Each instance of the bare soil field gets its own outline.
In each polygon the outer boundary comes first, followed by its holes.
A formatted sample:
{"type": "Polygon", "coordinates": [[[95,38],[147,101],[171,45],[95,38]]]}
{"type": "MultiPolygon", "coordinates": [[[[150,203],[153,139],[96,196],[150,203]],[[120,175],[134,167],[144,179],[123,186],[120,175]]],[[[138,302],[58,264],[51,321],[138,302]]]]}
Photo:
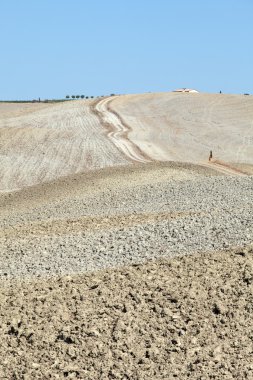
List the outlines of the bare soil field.
{"type": "Polygon", "coordinates": [[[91,169],[126,164],[128,160],[107,138],[96,115],[92,113],[89,102],[83,101],[76,102],[66,102],[53,105],[16,105],[6,104],[5,111],[0,117],[0,168],[1,172],[0,191],[9,191],[18,189],[38,183],[49,181],[59,177],[91,169]]]}
{"type": "Polygon", "coordinates": [[[252,99],[248,97],[198,94],[148,94],[123,96],[51,105],[0,105],[0,318],[0,379],[14,380],[51,379],[120,379],[124,380],[219,379],[253,379],[253,226],[252,127],[252,99]],[[208,161],[209,149],[214,151],[213,161],[208,161]]]}
{"type": "Polygon", "coordinates": [[[249,249],[220,252],[210,255],[194,255],[126,267],[116,270],[108,270],[86,275],[41,280],[1,283],[0,305],[1,315],[1,348],[0,375],[2,379],[109,379],[215,379],[253,379],[252,346],[253,321],[252,317],[253,303],[252,291],[253,279],[253,248],[249,249]]]}
{"type": "MultiPolygon", "coordinates": [[[[253,151],[253,98],[239,95],[160,93],[156,94],[129,95],[104,98],[92,101],[73,101],[56,104],[0,103],[0,191],[11,191],[61,177],[94,169],[134,163],[145,163],[153,161],[176,161],[208,164],[209,150],[213,151],[214,159],[225,163],[252,164],[253,151]]],[[[216,165],[217,170],[222,169],[216,165]]],[[[231,167],[230,172],[234,174],[231,167]]]]}
{"type": "Polygon", "coordinates": [[[39,110],[52,107],[52,104],[46,103],[37,103],[39,102],[33,103],[16,103],[0,102],[0,115],[1,120],[4,119],[8,119],[14,117],[18,117],[23,115],[27,115],[34,112],[39,111],[39,110]]]}
{"type": "Polygon", "coordinates": [[[109,110],[116,112],[123,123],[130,128],[128,136],[131,141],[152,159],[161,160],[200,162],[208,161],[209,151],[213,151],[214,158],[228,162],[253,164],[253,97],[246,97],[242,95],[167,93],[154,94],[130,95],[114,97],[113,100],[107,99],[109,110]]]}
{"type": "Polygon", "coordinates": [[[253,261],[252,236],[252,202],[253,194],[252,177],[228,176],[207,167],[184,163],[164,162],[103,169],[62,178],[51,182],[29,187],[19,191],[0,195],[0,282],[1,342],[0,377],[4,379],[175,379],[253,379],[252,309],[253,261]]]}

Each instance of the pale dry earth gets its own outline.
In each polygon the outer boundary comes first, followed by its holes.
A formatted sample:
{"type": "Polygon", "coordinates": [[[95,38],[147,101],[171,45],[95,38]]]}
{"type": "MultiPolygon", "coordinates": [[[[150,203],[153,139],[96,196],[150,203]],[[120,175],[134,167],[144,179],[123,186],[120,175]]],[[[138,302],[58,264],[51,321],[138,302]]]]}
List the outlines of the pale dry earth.
{"type": "Polygon", "coordinates": [[[128,139],[152,159],[191,162],[202,162],[208,160],[209,153],[212,149],[214,158],[225,162],[244,163],[253,164],[253,97],[240,95],[189,93],[163,93],[155,94],[148,94],[119,96],[112,99],[106,99],[111,110],[116,112],[125,125],[130,127],[128,139]]]}
{"type": "Polygon", "coordinates": [[[253,326],[252,322],[253,300],[253,202],[253,177],[245,174],[252,174],[250,120],[253,101],[247,97],[195,94],[149,94],[106,98],[92,102],[80,101],[54,105],[0,105],[1,160],[0,229],[0,308],[1,318],[0,379],[7,379],[155,379],[253,379],[253,326]],[[207,157],[218,139],[228,147],[220,149],[221,154],[209,163],[207,157]],[[189,129],[200,138],[190,150],[189,129]],[[176,134],[171,129],[173,116],[180,126],[176,134]],[[240,146],[242,133],[248,134],[250,141],[240,146]],[[206,135],[201,126],[206,119],[206,135]],[[152,113],[157,122],[150,122],[152,113]],[[215,124],[215,114],[221,122],[215,124]]]}
{"type": "Polygon", "coordinates": [[[38,102],[32,103],[18,103],[4,102],[0,102],[0,116],[1,120],[6,118],[7,119],[14,117],[17,117],[38,111],[42,109],[50,108],[53,105],[49,103],[38,102]]]}
{"type": "Polygon", "coordinates": [[[92,111],[89,100],[54,104],[20,104],[0,104],[0,191],[11,191],[35,184],[52,180],[56,178],[96,168],[127,164],[128,160],[107,138],[98,118],[92,111]]]}
{"type": "Polygon", "coordinates": [[[253,165],[249,164],[242,164],[236,163],[232,163],[231,166],[234,166],[232,167],[240,170],[246,173],[248,173],[248,175],[253,175],[253,165]]]}
{"type": "MultiPolygon", "coordinates": [[[[157,94],[127,95],[104,98],[93,101],[73,101],[55,104],[36,103],[32,104],[0,103],[0,191],[11,191],[61,177],[94,169],[134,163],[156,161],[176,161],[208,164],[209,150],[213,151],[214,159],[231,166],[231,162],[237,164],[253,164],[253,97],[240,95],[171,93],[159,93],[157,94]]],[[[232,166],[231,173],[235,174],[232,166]]]]}
{"type": "Polygon", "coordinates": [[[252,177],[223,176],[219,172],[201,166],[171,162],[102,169],[80,175],[74,175],[0,196],[0,257],[1,277],[0,308],[1,318],[0,333],[1,341],[0,378],[7,379],[151,379],[253,379],[252,358],[253,354],[252,333],[253,262],[252,257],[252,202],[253,194],[252,177]]]}
{"type": "Polygon", "coordinates": [[[144,163],[152,161],[147,155],[146,158],[144,152],[141,150],[128,138],[129,126],[124,124],[118,115],[109,108],[109,104],[112,102],[112,98],[105,98],[96,103],[94,108],[97,114],[100,119],[102,125],[104,125],[107,130],[107,134],[108,138],[112,141],[114,145],[128,157],[132,160],[139,163],[144,163]]]}
{"type": "Polygon", "coordinates": [[[0,258],[1,276],[0,307],[1,319],[0,378],[7,379],[135,379],[253,379],[253,324],[252,320],[253,300],[252,200],[253,194],[252,177],[223,176],[218,172],[201,166],[171,162],[103,169],[64,178],[0,196],[0,258]]]}
{"type": "Polygon", "coordinates": [[[0,373],[1,379],[22,379],[26,380],[41,379],[122,379],[126,380],[173,379],[232,379],[241,380],[253,378],[253,318],[253,247],[247,249],[218,252],[208,255],[192,255],[121,268],[116,270],[110,269],[88,275],[70,276],[45,280],[39,279],[30,282],[22,281],[1,284],[0,301],[1,322],[0,373]]]}

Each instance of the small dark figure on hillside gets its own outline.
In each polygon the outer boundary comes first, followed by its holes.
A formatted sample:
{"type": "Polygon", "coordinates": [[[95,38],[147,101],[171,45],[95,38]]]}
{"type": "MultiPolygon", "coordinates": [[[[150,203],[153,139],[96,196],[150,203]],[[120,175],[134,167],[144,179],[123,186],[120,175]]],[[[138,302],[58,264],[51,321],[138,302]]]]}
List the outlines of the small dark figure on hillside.
{"type": "Polygon", "coordinates": [[[209,160],[210,162],[213,156],[212,151],[211,149],[209,156],[209,160]]]}

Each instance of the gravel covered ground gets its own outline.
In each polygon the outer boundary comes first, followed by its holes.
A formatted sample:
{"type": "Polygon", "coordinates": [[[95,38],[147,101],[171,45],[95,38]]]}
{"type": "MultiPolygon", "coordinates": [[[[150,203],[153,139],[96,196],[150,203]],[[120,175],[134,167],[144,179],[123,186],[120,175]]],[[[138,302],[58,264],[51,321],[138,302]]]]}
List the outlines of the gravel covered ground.
{"type": "Polygon", "coordinates": [[[0,224],[1,342],[0,379],[55,379],[70,378],[93,379],[211,379],[253,379],[253,326],[252,322],[253,298],[253,225],[252,221],[253,177],[224,176],[213,170],[195,165],[176,163],[154,163],[146,165],[132,165],[127,167],[106,169],[68,177],[52,182],[0,195],[0,224]]]}
{"type": "MultiPolygon", "coordinates": [[[[10,197],[10,205],[6,195],[1,213],[0,248],[1,271],[0,276],[6,277],[52,275],[57,274],[82,273],[87,271],[119,266],[164,257],[170,257],[174,255],[218,250],[236,245],[241,246],[251,244],[253,233],[252,213],[253,207],[253,177],[229,177],[204,174],[202,168],[187,166],[180,164],[162,165],[159,175],[159,164],[151,164],[150,169],[132,170],[132,178],[121,187],[120,180],[122,173],[121,168],[111,172],[111,181],[93,178],[94,193],[89,187],[85,188],[85,176],[77,179],[77,191],[65,198],[61,190],[46,205],[44,200],[29,208],[18,210],[15,205],[23,195],[17,192],[15,201],[10,197]],[[143,181],[138,178],[143,176],[143,181]]],[[[51,186],[60,186],[56,183],[51,186]]]]}

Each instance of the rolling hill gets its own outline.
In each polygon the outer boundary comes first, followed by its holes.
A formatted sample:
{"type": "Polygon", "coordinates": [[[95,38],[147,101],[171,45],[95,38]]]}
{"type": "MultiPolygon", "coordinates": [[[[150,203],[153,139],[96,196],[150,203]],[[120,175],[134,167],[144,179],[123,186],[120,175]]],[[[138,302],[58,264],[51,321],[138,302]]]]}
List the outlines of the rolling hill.
{"type": "Polygon", "coordinates": [[[207,165],[210,150],[213,150],[213,165],[217,159],[219,165],[236,167],[239,163],[241,171],[246,164],[253,165],[253,97],[240,95],[175,93],[156,93],[151,94],[129,95],[102,98],[91,101],[73,101],[57,104],[20,104],[0,103],[0,164],[1,172],[0,191],[9,191],[56,179],[60,177],[95,169],[139,162],[164,161],[189,162],[207,165]]]}

